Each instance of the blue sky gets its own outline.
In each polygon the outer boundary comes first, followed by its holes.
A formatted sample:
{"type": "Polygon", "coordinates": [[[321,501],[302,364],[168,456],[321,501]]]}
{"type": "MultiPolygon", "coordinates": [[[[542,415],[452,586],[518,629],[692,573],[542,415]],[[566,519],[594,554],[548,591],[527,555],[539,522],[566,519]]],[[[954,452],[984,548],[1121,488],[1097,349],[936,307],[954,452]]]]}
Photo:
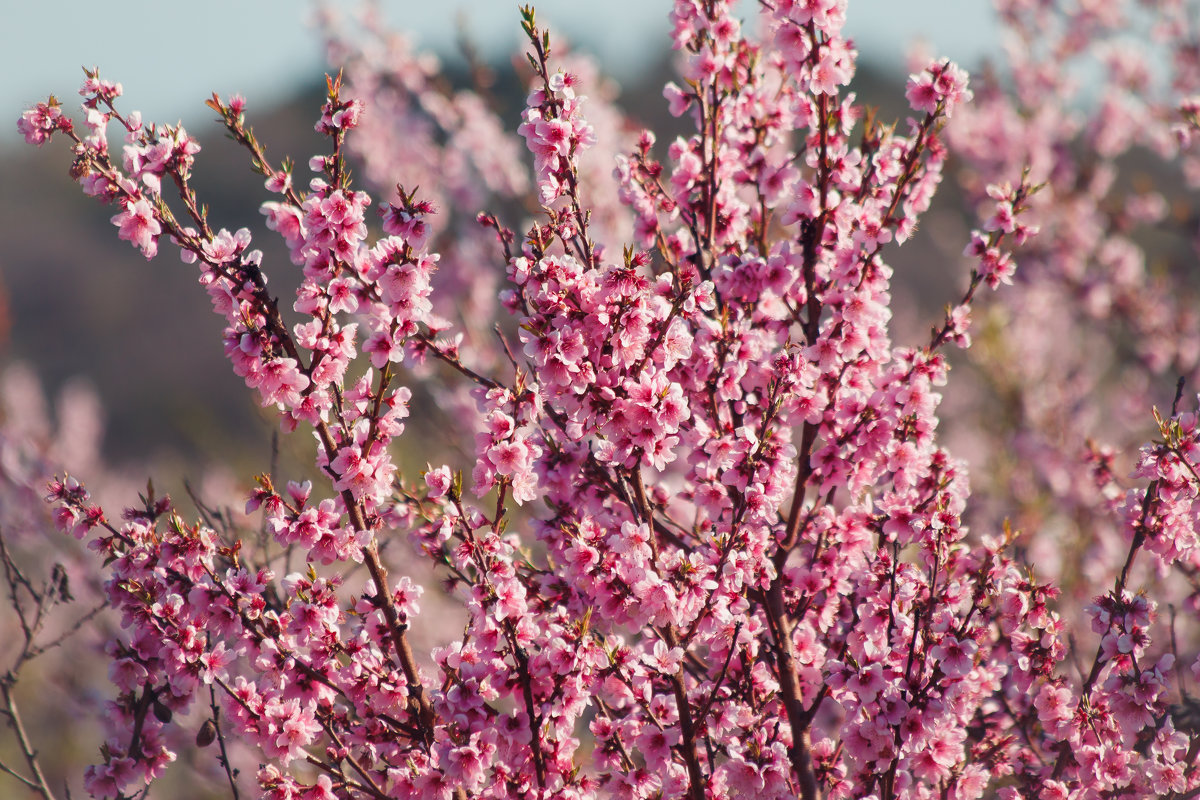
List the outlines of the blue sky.
{"type": "MultiPolygon", "coordinates": [[[[242,92],[253,106],[266,107],[325,70],[319,38],[309,24],[311,4],[298,0],[206,0],[203,4],[139,0],[8,2],[0,32],[0,65],[6,78],[0,87],[0,142],[7,146],[16,142],[15,120],[23,108],[53,92],[65,101],[73,100],[82,76],[80,66],[100,66],[102,75],[124,83],[128,109],[140,108],[147,119],[194,124],[211,116],[202,102],[214,89],[224,95],[242,92]]],[[[989,0],[850,0],[848,28],[863,57],[903,72],[905,49],[915,36],[922,36],[936,54],[949,56],[969,67],[997,48],[989,0]]],[[[668,0],[543,0],[535,3],[540,20],[567,34],[575,44],[598,53],[610,74],[625,79],[647,63],[646,55],[666,46],[668,0]]],[[[381,4],[393,25],[411,30],[422,44],[439,51],[453,49],[457,17],[465,18],[472,35],[489,54],[508,54],[521,45],[516,2],[505,0],[384,0],[381,4]]]]}

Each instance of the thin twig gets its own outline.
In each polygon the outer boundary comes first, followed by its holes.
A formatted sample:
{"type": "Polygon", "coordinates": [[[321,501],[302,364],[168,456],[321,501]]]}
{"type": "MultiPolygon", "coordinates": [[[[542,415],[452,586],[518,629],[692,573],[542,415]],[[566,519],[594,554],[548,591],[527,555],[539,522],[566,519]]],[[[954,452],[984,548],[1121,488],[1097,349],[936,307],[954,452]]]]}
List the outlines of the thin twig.
{"type": "Polygon", "coordinates": [[[5,771],[20,779],[41,796],[45,800],[57,800],[51,790],[39,763],[38,754],[33,748],[21,718],[12,690],[15,683],[15,676],[10,672],[0,680],[0,691],[3,695],[5,711],[21,752],[33,776],[31,780],[23,777],[5,766],[5,771]]]}

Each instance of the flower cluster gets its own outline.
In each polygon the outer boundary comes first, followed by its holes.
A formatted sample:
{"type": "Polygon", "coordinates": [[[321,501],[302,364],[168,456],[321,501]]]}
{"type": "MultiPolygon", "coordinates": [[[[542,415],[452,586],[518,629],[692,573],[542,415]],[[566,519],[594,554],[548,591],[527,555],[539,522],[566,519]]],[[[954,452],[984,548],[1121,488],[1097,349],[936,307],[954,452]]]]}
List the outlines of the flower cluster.
{"type": "MultiPolygon", "coordinates": [[[[299,279],[294,300],[281,306],[248,230],[212,230],[189,182],[197,145],[185,132],[117,113],[117,88],[90,74],[84,92],[90,136],[80,137],[48,103],[22,118],[28,140],[68,137],[83,190],[118,207],[117,234],[151,257],[164,236],[201,271],[234,370],[289,431],[312,431],[314,477],[280,487],[261,474],[245,508],[263,515],[259,543],[182,519],[168,499],[149,496],[114,523],[74,478],[51,485],[60,528],[87,540],[108,565],[107,595],[124,626],[108,647],[118,697],[105,717],[109,735],[86,784],[96,798],[130,798],[176,758],[181,720],[203,716],[197,744],[221,743],[219,762],[235,794],[240,774],[225,744],[237,739],[259,751],[261,796],[281,800],[344,798],[956,798],[1138,798],[1200,791],[1199,734],[1178,708],[1191,702],[1175,664],[1199,662],[1194,637],[1165,630],[1161,602],[1138,591],[1149,552],[1168,589],[1195,606],[1200,432],[1178,397],[1125,486],[1099,446],[1089,463],[1095,509],[1118,532],[1121,562],[1091,585],[1087,630],[1070,631],[1070,604],[1026,562],[1019,531],[972,522],[967,466],[938,436],[950,344],[969,349],[980,288],[1015,290],[1051,262],[1037,247],[1069,249],[1064,223],[1038,199],[1065,180],[1039,160],[973,151],[980,213],[965,243],[967,285],[926,339],[893,343],[891,248],[912,240],[948,165],[945,125],[977,126],[965,72],[936,59],[910,77],[906,125],[883,125],[847,92],[857,54],[843,34],[846,0],[760,2],[754,25],[736,18],[733,0],[676,0],[670,18],[683,74],[664,91],[671,112],[693,124],[660,153],[647,131],[613,164],[622,210],[591,202],[589,153],[602,150],[577,71],[559,69],[531,8],[522,10],[533,82],[518,131],[530,152],[535,218],[509,219],[525,184],[473,150],[498,123],[472,97],[434,89],[429,68],[401,45],[393,73],[378,52],[350,71],[362,99],[331,78],[317,127],[329,150],[308,160],[308,183],[265,157],[238,98],[209,102],[265,181],[267,227],[281,236],[299,279]],[[471,234],[415,189],[412,174],[446,165],[449,196],[473,174],[506,212],[481,211],[471,234]],[[431,563],[461,612],[424,650],[413,645],[435,594],[406,574],[417,557],[431,563]],[[442,402],[452,450],[408,464],[406,428],[442,402]],[[360,133],[371,173],[395,168],[396,196],[382,203],[352,184],[344,159],[360,133]],[[413,151],[388,156],[389,134],[372,120],[376,102],[398,129],[419,131],[413,151]],[[105,134],[113,121],[125,130],[124,159],[113,161],[105,134]],[[489,287],[504,277],[493,306],[471,299],[476,280],[489,287]],[[415,377],[460,387],[415,394],[415,377]]],[[[1120,131],[1093,130],[1087,144],[1105,159],[1120,149],[1120,131]]],[[[1128,266],[1130,254],[1111,241],[1105,257],[1128,266]]],[[[1149,220],[1153,202],[1127,212],[1149,220]]]]}
{"type": "Polygon", "coordinates": [[[586,98],[576,96],[574,86],[578,83],[574,75],[560,72],[550,76],[544,88],[534,90],[528,97],[522,123],[518,129],[534,156],[540,196],[543,203],[549,204],[568,193],[565,185],[572,170],[572,161],[575,154],[593,143],[594,134],[581,113],[581,105],[586,98]]]}
{"type": "Polygon", "coordinates": [[[51,138],[54,132],[59,131],[67,132],[73,129],[73,122],[62,113],[61,105],[52,101],[40,104],[26,111],[18,121],[18,129],[28,143],[40,146],[51,138]]]}

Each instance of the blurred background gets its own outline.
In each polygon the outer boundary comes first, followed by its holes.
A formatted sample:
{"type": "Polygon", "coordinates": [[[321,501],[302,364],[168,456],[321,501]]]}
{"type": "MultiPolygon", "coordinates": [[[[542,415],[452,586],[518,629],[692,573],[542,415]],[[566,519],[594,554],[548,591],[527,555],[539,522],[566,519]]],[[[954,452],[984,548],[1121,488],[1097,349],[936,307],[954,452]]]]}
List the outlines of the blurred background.
{"type": "MultiPolygon", "coordinates": [[[[201,103],[214,89],[224,94],[240,92],[258,107],[277,105],[320,76],[325,64],[311,4],[289,0],[211,0],[203,4],[162,3],[145,0],[111,0],[102,6],[78,0],[51,3],[13,3],[6,9],[0,57],[6,79],[0,87],[0,106],[6,116],[0,135],[7,149],[17,141],[15,129],[6,119],[52,92],[65,99],[72,97],[80,81],[80,66],[99,66],[105,75],[124,84],[127,96],[148,118],[192,123],[209,118],[201,103]]],[[[854,0],[848,11],[848,29],[867,65],[904,74],[903,57],[907,48],[918,38],[969,69],[997,47],[989,0],[905,0],[854,0]]],[[[608,74],[624,83],[635,81],[661,56],[668,25],[669,0],[543,0],[533,3],[542,21],[583,49],[595,53],[608,74]]],[[[424,47],[453,59],[460,30],[465,30],[486,57],[503,62],[522,44],[516,0],[448,0],[434,4],[412,0],[385,0],[380,5],[395,29],[410,31],[424,47]]],[[[353,8],[355,4],[342,0],[333,7],[353,8]]]]}

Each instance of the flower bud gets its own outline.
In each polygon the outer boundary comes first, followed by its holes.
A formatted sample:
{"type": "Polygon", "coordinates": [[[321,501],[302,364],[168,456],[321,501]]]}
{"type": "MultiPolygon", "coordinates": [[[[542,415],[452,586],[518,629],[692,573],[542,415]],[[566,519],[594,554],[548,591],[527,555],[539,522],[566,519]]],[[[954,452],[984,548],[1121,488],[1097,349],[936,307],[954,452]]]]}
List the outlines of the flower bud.
{"type": "Polygon", "coordinates": [[[210,718],[205,720],[198,732],[195,740],[198,747],[205,748],[212,744],[216,737],[217,733],[217,727],[213,719],[210,718]]]}

